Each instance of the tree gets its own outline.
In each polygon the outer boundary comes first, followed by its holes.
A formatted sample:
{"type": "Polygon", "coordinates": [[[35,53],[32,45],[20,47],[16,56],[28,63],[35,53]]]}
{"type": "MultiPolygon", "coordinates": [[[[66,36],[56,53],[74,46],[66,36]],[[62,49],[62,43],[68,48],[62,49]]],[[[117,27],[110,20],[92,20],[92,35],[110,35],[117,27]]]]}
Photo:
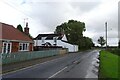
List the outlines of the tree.
{"type": "Polygon", "coordinates": [[[118,48],[120,48],[120,39],[118,43],[118,48]]]}
{"type": "Polygon", "coordinates": [[[106,42],[102,36],[100,36],[100,38],[98,40],[98,44],[102,45],[100,46],[103,47],[103,44],[104,46],[106,42]]]}
{"type": "Polygon", "coordinates": [[[63,32],[66,36],[69,43],[78,45],[79,47],[79,49],[88,49],[92,47],[93,45],[92,39],[87,37],[83,37],[83,32],[87,29],[85,27],[85,23],[83,22],[78,21],[74,20],[70,20],[67,22],[65,22],[60,25],[57,26],[55,30],[55,33],[59,34],[63,34],[63,32]]]}
{"type": "Polygon", "coordinates": [[[68,20],[70,21],[60,24],[62,25],[57,26],[55,32],[58,34],[63,34],[64,33],[65,34],[67,38],[69,43],[76,44],[78,44],[78,38],[79,40],[82,36],[83,38],[83,31],[85,31],[85,23],[83,22],[78,21],[74,20],[68,20]]]}
{"type": "Polygon", "coordinates": [[[23,31],[23,29],[21,25],[19,25],[21,24],[17,25],[17,29],[21,31],[22,33],[23,31]]]}
{"type": "Polygon", "coordinates": [[[80,49],[91,49],[91,47],[94,47],[94,44],[91,38],[87,37],[82,37],[84,38],[80,38],[82,39],[79,44],[80,49]]]}

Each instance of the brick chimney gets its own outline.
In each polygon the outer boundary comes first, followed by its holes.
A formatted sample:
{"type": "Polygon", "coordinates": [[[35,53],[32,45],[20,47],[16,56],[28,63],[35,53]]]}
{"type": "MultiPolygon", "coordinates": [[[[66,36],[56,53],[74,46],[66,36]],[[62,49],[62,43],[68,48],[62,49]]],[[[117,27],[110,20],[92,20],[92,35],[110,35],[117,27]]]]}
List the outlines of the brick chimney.
{"type": "Polygon", "coordinates": [[[26,27],[24,29],[24,33],[28,35],[29,35],[29,33],[28,22],[26,22],[26,27]]]}

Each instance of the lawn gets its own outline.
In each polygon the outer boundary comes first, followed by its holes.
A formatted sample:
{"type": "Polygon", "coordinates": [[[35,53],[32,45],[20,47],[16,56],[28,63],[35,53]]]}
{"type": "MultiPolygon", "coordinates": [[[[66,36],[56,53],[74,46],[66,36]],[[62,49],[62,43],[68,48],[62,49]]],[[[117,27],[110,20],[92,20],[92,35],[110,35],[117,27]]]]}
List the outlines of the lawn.
{"type": "Polygon", "coordinates": [[[120,80],[120,70],[118,70],[118,66],[120,66],[120,56],[113,54],[107,51],[101,51],[100,54],[100,68],[99,77],[102,78],[117,78],[117,80],[118,80],[119,77],[119,80],[120,80]]]}

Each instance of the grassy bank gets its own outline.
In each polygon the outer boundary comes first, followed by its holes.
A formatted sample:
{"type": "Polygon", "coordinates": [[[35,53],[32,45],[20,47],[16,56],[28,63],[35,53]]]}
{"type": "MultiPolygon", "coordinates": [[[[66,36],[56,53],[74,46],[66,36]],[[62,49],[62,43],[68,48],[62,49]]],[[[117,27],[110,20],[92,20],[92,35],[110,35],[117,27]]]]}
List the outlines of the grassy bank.
{"type": "MultiPolygon", "coordinates": [[[[119,65],[120,67],[120,63],[119,59],[120,61],[120,56],[116,55],[106,51],[101,51],[100,54],[100,68],[99,77],[102,78],[110,78],[112,79],[110,80],[114,80],[111,78],[115,78],[118,80],[119,77],[120,79],[120,73],[118,69],[119,65]]],[[[101,80],[102,80],[102,79],[101,78],[101,80]]]]}

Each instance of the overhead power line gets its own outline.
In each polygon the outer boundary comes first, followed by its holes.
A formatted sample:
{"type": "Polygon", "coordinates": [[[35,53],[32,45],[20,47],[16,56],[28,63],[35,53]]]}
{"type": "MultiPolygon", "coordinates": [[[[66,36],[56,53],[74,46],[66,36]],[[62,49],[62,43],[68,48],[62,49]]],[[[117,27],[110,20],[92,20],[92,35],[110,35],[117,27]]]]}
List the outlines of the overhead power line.
{"type": "Polygon", "coordinates": [[[4,0],[1,0],[3,3],[9,6],[22,14],[28,17],[28,18],[32,18],[30,19],[34,20],[31,16],[27,14],[20,10],[21,9],[16,8],[16,6],[12,6],[14,5],[4,0]]]}

